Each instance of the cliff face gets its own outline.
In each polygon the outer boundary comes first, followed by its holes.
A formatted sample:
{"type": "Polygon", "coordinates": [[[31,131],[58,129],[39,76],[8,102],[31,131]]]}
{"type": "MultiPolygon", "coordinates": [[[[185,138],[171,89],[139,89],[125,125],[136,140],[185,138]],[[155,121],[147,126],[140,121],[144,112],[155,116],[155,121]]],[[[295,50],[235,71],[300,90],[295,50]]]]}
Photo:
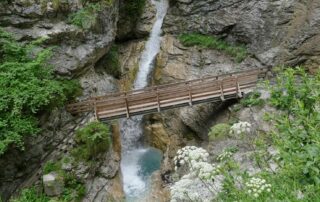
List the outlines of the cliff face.
{"type": "Polygon", "coordinates": [[[98,13],[93,13],[96,18],[90,22],[85,22],[85,29],[70,23],[71,14],[83,9],[81,2],[76,0],[68,1],[59,1],[55,2],[49,1],[37,1],[32,0],[28,1],[12,1],[9,3],[1,2],[0,15],[0,25],[7,31],[12,32],[19,41],[25,42],[43,37],[47,38],[45,44],[55,46],[54,53],[51,63],[55,66],[56,72],[61,75],[76,76],[96,63],[99,58],[106,54],[116,35],[116,26],[118,18],[118,1],[113,1],[113,4],[102,6],[98,13]]]}
{"type": "Polygon", "coordinates": [[[315,0],[306,1],[296,0],[279,0],[275,1],[263,0],[227,0],[229,1],[217,0],[200,1],[194,0],[172,0],[170,9],[165,22],[165,33],[178,34],[185,32],[199,32],[205,34],[218,34],[233,42],[241,42],[247,44],[252,54],[264,65],[270,66],[284,64],[293,66],[305,63],[309,68],[318,67],[320,63],[319,57],[319,47],[315,44],[318,44],[320,39],[320,2],[315,0]]]}
{"type": "MultiPolygon", "coordinates": [[[[23,43],[32,41],[41,38],[46,38],[43,47],[53,47],[53,55],[50,61],[58,75],[66,77],[78,78],[83,88],[83,98],[95,95],[101,95],[111,91],[115,91],[117,87],[115,79],[111,76],[102,71],[97,72],[95,65],[98,60],[108,52],[115,38],[117,30],[118,12],[119,2],[115,0],[112,4],[101,6],[98,13],[94,13],[95,19],[91,22],[85,25],[85,28],[74,25],[70,21],[71,14],[78,12],[83,9],[81,2],[76,0],[68,1],[35,1],[31,0],[27,1],[18,0],[9,2],[1,1],[0,6],[0,27],[9,32],[19,41],[23,43]]],[[[38,180],[42,172],[42,166],[47,160],[56,158],[63,155],[72,148],[74,141],[73,142],[74,131],[89,121],[92,115],[88,114],[82,117],[73,117],[63,109],[57,109],[47,114],[41,115],[40,120],[42,131],[37,137],[27,137],[24,151],[20,151],[14,148],[10,148],[9,151],[0,158],[0,195],[2,199],[7,200],[13,192],[20,188],[27,186],[38,180]]],[[[90,196],[95,196],[99,190],[94,188],[97,183],[89,182],[89,192],[90,196]]],[[[119,162],[115,161],[115,167],[119,166],[119,162]]],[[[103,181],[98,185],[103,187],[103,181]]]]}

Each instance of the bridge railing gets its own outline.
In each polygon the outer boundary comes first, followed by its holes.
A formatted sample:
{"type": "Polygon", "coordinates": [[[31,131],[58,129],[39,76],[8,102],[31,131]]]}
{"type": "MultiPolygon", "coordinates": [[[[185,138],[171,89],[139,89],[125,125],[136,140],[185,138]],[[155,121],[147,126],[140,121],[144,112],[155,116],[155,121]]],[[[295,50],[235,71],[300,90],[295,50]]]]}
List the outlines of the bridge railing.
{"type": "Polygon", "coordinates": [[[68,111],[74,114],[83,112],[94,111],[98,118],[106,118],[115,116],[128,117],[132,114],[135,114],[144,111],[159,111],[163,109],[176,106],[189,105],[203,100],[226,99],[234,98],[234,96],[240,96],[242,90],[255,86],[260,76],[264,76],[266,69],[256,69],[254,70],[249,70],[233,73],[214,76],[176,83],[150,87],[138,90],[129,91],[129,92],[110,93],[104,96],[100,96],[88,99],[87,101],[71,104],[67,106],[68,111]]]}

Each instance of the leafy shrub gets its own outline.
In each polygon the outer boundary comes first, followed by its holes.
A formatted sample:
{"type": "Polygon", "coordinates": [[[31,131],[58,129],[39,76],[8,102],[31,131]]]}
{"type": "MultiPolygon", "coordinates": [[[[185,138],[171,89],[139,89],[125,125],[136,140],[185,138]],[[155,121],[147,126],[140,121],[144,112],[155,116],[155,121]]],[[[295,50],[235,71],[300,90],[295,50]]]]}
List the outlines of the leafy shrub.
{"type": "Polygon", "coordinates": [[[99,13],[102,9],[101,5],[98,3],[91,3],[89,4],[75,13],[71,14],[69,18],[70,23],[75,25],[81,28],[85,29],[89,29],[96,24],[96,22],[98,15],[98,11],[99,13]]]}
{"type": "Polygon", "coordinates": [[[272,116],[271,118],[276,124],[277,131],[273,133],[275,143],[281,152],[281,156],[285,164],[285,169],[290,171],[291,175],[302,182],[308,184],[316,184],[320,186],[320,147],[318,143],[320,138],[320,85],[320,72],[314,76],[308,75],[303,68],[299,68],[294,69],[290,68],[285,70],[278,75],[275,85],[270,85],[271,96],[270,101],[274,106],[279,108],[286,112],[279,115],[272,116]]]}
{"type": "Polygon", "coordinates": [[[209,136],[209,140],[212,141],[216,140],[217,138],[224,137],[228,136],[228,135],[230,131],[230,125],[223,123],[219,124],[217,124],[210,129],[209,136]]]}
{"type": "Polygon", "coordinates": [[[75,148],[73,152],[72,152],[76,159],[81,160],[88,161],[93,159],[98,155],[101,153],[105,152],[108,150],[111,143],[110,137],[110,133],[109,129],[105,124],[98,122],[92,122],[88,124],[88,125],[81,129],[76,132],[76,136],[75,141],[79,144],[77,148],[75,148]]]}
{"type": "Polygon", "coordinates": [[[12,200],[9,201],[13,202],[49,202],[50,200],[51,199],[44,194],[38,191],[35,187],[30,187],[32,188],[23,189],[20,195],[20,196],[12,200]]]}
{"type": "Polygon", "coordinates": [[[265,103],[264,102],[261,98],[260,100],[261,93],[259,92],[252,92],[254,93],[250,93],[247,97],[243,98],[240,102],[242,106],[247,107],[257,106],[261,106],[265,103]]]}
{"type": "Polygon", "coordinates": [[[213,49],[220,50],[233,57],[234,57],[237,62],[240,62],[244,60],[248,55],[248,53],[246,49],[243,45],[232,45],[224,41],[213,36],[209,36],[200,34],[196,34],[195,33],[191,34],[183,34],[179,36],[179,39],[182,44],[186,46],[198,46],[204,48],[208,48],[213,49]]]}
{"type": "Polygon", "coordinates": [[[40,131],[37,125],[37,120],[36,115],[39,111],[43,110],[49,106],[58,106],[62,104],[67,100],[68,96],[72,95],[75,89],[81,89],[74,81],[58,80],[54,77],[53,68],[46,63],[51,54],[51,49],[45,49],[34,55],[34,50],[43,40],[43,38],[30,44],[24,45],[17,43],[10,34],[0,29],[0,118],[0,155],[6,151],[9,145],[15,145],[23,150],[23,137],[37,134],[40,131]]]}

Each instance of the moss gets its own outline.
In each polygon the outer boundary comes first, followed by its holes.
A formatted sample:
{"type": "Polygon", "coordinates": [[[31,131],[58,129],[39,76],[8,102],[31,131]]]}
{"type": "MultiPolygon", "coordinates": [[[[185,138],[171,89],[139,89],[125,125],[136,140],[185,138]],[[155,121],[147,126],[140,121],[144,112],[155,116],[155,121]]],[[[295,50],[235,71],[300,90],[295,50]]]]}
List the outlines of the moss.
{"type": "Polygon", "coordinates": [[[182,44],[186,46],[198,46],[203,48],[207,48],[219,50],[224,52],[234,58],[236,62],[240,62],[244,60],[248,55],[248,53],[244,45],[236,45],[230,44],[218,38],[217,37],[192,33],[194,34],[183,34],[179,36],[179,39],[182,44]]]}
{"type": "Polygon", "coordinates": [[[126,20],[130,20],[129,21],[134,23],[135,24],[138,20],[141,15],[142,15],[144,7],[145,7],[146,1],[147,0],[126,0],[124,6],[120,11],[120,13],[123,12],[126,14],[126,20]]]}
{"type": "Polygon", "coordinates": [[[109,148],[111,143],[110,136],[110,132],[109,127],[104,124],[100,122],[95,121],[90,123],[86,126],[80,130],[76,131],[76,135],[75,139],[78,145],[72,152],[72,154],[77,160],[84,161],[89,161],[95,159],[95,157],[101,153],[106,152],[109,148]]]}
{"type": "MultiPolygon", "coordinates": [[[[51,172],[54,172],[58,174],[58,179],[62,181],[64,183],[65,187],[63,193],[58,197],[58,201],[72,201],[76,202],[81,200],[84,196],[86,191],[83,183],[77,179],[76,175],[72,172],[67,172],[62,169],[62,164],[64,163],[68,163],[72,162],[72,158],[71,158],[67,156],[63,158],[59,161],[53,162],[55,161],[50,161],[45,164],[43,171],[44,174],[47,174],[51,172]]],[[[36,196],[41,198],[42,196],[38,194],[36,196]]],[[[49,202],[51,198],[46,197],[49,202]]],[[[47,201],[42,201],[45,202],[47,201]]]]}
{"type": "Polygon", "coordinates": [[[246,107],[257,106],[263,106],[265,102],[263,101],[265,100],[260,99],[261,93],[259,92],[252,92],[254,93],[250,93],[247,97],[243,98],[240,102],[242,106],[246,107]]]}
{"type": "Polygon", "coordinates": [[[130,69],[128,73],[125,76],[122,81],[122,90],[127,91],[132,90],[133,85],[139,70],[139,66],[137,64],[134,68],[130,69]]]}
{"type": "Polygon", "coordinates": [[[106,72],[114,77],[119,79],[121,76],[121,72],[119,60],[119,56],[118,47],[115,45],[113,45],[106,56],[105,61],[106,61],[104,65],[105,67],[106,72]]]}
{"type": "Polygon", "coordinates": [[[43,173],[46,174],[53,172],[55,172],[59,173],[61,170],[61,164],[60,162],[56,162],[50,161],[46,163],[43,168],[43,173]]]}
{"type": "Polygon", "coordinates": [[[216,140],[216,139],[228,136],[230,131],[230,126],[229,124],[221,123],[222,124],[218,124],[212,127],[211,127],[210,131],[208,135],[209,135],[209,140],[212,141],[216,140]]]}
{"type": "Polygon", "coordinates": [[[161,81],[162,77],[162,68],[158,66],[156,66],[154,72],[153,76],[155,83],[155,84],[159,85],[161,81]]]}

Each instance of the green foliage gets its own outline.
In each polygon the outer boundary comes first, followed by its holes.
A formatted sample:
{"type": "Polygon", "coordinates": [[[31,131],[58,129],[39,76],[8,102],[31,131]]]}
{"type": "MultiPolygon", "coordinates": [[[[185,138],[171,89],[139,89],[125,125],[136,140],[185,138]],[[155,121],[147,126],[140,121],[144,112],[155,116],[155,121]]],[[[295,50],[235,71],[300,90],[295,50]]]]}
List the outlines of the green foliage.
{"type": "Polygon", "coordinates": [[[97,21],[98,14],[102,9],[102,8],[101,4],[97,3],[90,3],[83,8],[79,10],[75,13],[71,14],[69,18],[70,23],[75,25],[81,28],[85,29],[89,29],[96,24],[96,19],[97,21]]]}
{"type": "Polygon", "coordinates": [[[35,187],[31,187],[23,190],[22,191],[19,197],[16,198],[12,200],[9,201],[14,202],[49,202],[50,200],[50,198],[46,196],[42,193],[38,191],[37,190],[35,187]]]}
{"type": "Polygon", "coordinates": [[[200,34],[196,34],[195,33],[191,34],[183,34],[179,36],[179,39],[182,44],[186,46],[198,46],[203,48],[207,48],[214,49],[222,51],[231,56],[235,58],[236,62],[240,62],[244,60],[248,55],[247,49],[246,49],[244,45],[232,45],[224,41],[213,36],[209,36],[200,34]]]}
{"type": "Polygon", "coordinates": [[[144,7],[146,3],[146,0],[126,0],[124,4],[124,6],[120,12],[124,12],[126,15],[126,19],[124,20],[127,20],[133,23],[134,24],[136,23],[143,12],[144,7]]]}
{"type": "Polygon", "coordinates": [[[242,106],[247,107],[257,106],[261,106],[265,103],[264,102],[261,98],[260,100],[261,93],[259,92],[252,92],[254,93],[250,93],[247,97],[243,98],[240,102],[242,106]]]}
{"type": "Polygon", "coordinates": [[[82,201],[82,199],[85,195],[86,191],[84,184],[77,180],[76,176],[72,173],[68,173],[64,172],[64,175],[63,175],[65,187],[63,194],[60,197],[59,201],[63,202],[67,202],[71,201],[78,202],[82,201]]]}
{"type": "Polygon", "coordinates": [[[59,162],[54,162],[50,161],[46,163],[43,168],[43,173],[46,174],[50,173],[51,172],[59,172],[61,169],[61,163],[59,162]]]}
{"type": "Polygon", "coordinates": [[[44,174],[47,174],[51,172],[55,172],[56,173],[60,176],[63,181],[65,186],[64,190],[62,194],[57,201],[62,202],[66,202],[73,201],[78,202],[76,201],[81,201],[85,194],[85,187],[83,183],[79,181],[73,172],[66,172],[66,171],[62,169],[62,164],[67,163],[73,163],[73,159],[68,156],[67,156],[56,162],[52,161],[47,162],[44,166],[43,171],[44,174]]]}
{"type": "Polygon", "coordinates": [[[293,178],[300,178],[301,183],[308,184],[315,184],[320,186],[320,129],[320,73],[314,76],[308,75],[303,68],[299,68],[293,69],[289,68],[280,73],[276,80],[276,84],[270,86],[271,96],[270,102],[276,107],[282,109],[285,113],[273,116],[271,120],[275,121],[277,130],[273,133],[274,141],[281,153],[283,168],[290,172],[293,178]]]}
{"type": "Polygon", "coordinates": [[[81,2],[84,8],[88,3],[96,3],[98,2],[105,5],[110,6],[113,4],[114,0],[81,0],[81,2]]]}
{"type": "MultiPolygon", "coordinates": [[[[280,153],[275,156],[270,156],[266,151],[268,147],[268,141],[264,139],[260,139],[256,141],[256,145],[261,153],[256,153],[255,157],[262,171],[259,175],[265,179],[271,184],[271,193],[265,194],[255,198],[242,189],[236,186],[236,182],[231,180],[224,184],[224,190],[218,197],[219,201],[298,201],[317,201],[320,197],[320,99],[320,72],[313,76],[307,74],[303,68],[298,67],[296,68],[281,69],[274,83],[268,86],[271,93],[271,97],[269,103],[281,110],[281,113],[269,115],[266,118],[274,123],[276,129],[267,136],[275,148],[280,153]],[[279,166],[275,172],[271,172],[269,168],[270,159],[279,166]]],[[[241,178],[245,179],[245,172],[241,178]]]]}
{"type": "Polygon", "coordinates": [[[230,125],[223,123],[219,124],[217,124],[211,128],[209,134],[208,134],[209,136],[209,140],[212,141],[216,140],[217,138],[224,137],[228,136],[230,131],[230,125]]]}
{"type": "Polygon", "coordinates": [[[86,161],[92,160],[98,155],[101,153],[106,152],[109,148],[111,144],[109,126],[108,128],[105,124],[98,122],[92,122],[88,124],[88,125],[81,129],[76,132],[76,141],[78,144],[77,148],[74,149],[72,153],[77,160],[81,160],[86,161]]]}
{"type": "Polygon", "coordinates": [[[120,78],[121,74],[119,59],[119,55],[118,48],[116,45],[113,45],[109,51],[107,55],[105,61],[106,59],[105,67],[106,65],[106,72],[111,75],[115,77],[116,78],[120,78]]]}
{"type": "Polygon", "coordinates": [[[79,91],[79,86],[73,81],[65,81],[55,79],[52,67],[46,63],[47,59],[51,56],[51,49],[44,49],[35,53],[35,47],[45,39],[40,39],[30,44],[22,45],[16,42],[10,34],[0,29],[0,118],[0,155],[6,151],[9,145],[14,144],[23,150],[23,137],[37,134],[39,131],[37,124],[36,114],[48,106],[56,106],[65,102],[68,96],[72,95],[75,90],[79,91]]]}

